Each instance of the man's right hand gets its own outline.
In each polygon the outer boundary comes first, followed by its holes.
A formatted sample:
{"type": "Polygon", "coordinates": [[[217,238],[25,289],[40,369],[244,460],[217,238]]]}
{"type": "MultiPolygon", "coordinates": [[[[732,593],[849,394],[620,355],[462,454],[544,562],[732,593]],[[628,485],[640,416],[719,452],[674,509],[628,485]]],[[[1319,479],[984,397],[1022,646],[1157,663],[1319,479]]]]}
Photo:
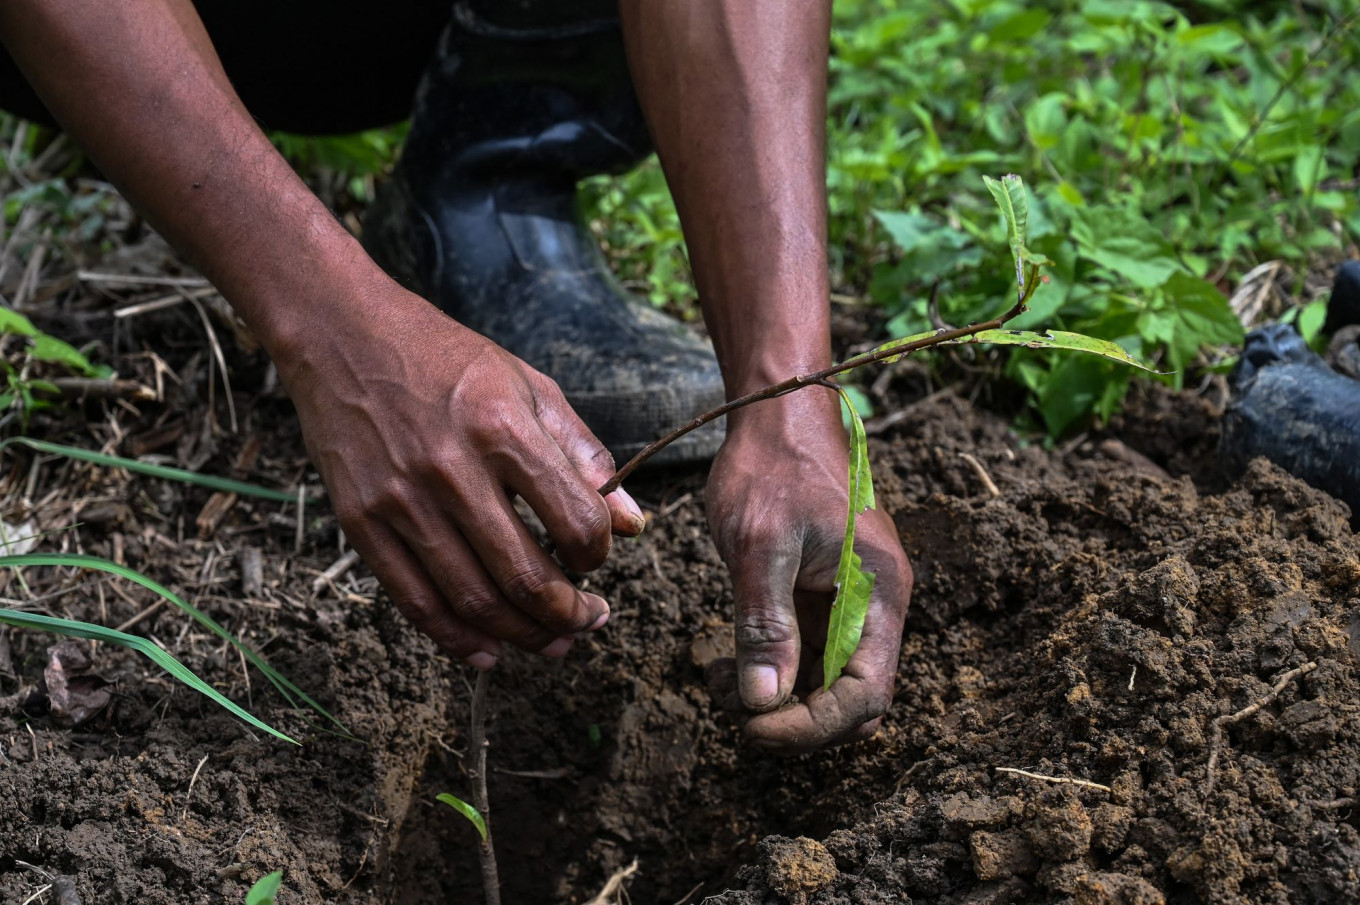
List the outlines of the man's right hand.
{"type": "Polygon", "coordinates": [[[483,670],[495,664],[502,642],[550,656],[565,655],[574,633],[600,628],[610,611],[603,598],[577,590],[534,538],[515,510],[513,496],[521,496],[546,527],[562,563],[576,572],[596,569],[610,552],[611,532],[634,537],[643,527],[642,513],[622,489],[603,500],[596,491],[615,470],[611,457],[572,410],[554,382],[488,340],[448,318],[424,300],[391,284],[350,310],[363,313],[355,323],[345,314],[279,368],[297,406],[311,458],[321,472],[345,535],[409,619],[451,654],[483,670]]]}

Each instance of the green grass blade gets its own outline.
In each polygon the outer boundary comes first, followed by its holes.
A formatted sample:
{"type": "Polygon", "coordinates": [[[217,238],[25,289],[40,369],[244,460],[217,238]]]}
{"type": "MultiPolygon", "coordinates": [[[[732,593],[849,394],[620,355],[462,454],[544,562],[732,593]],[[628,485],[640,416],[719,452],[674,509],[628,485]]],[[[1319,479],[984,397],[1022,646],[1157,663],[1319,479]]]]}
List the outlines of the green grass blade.
{"type": "Polygon", "coordinates": [[[0,608],[0,623],[33,630],[46,631],[70,637],[116,644],[141,653],[188,687],[209,698],[243,721],[284,741],[297,745],[297,741],[258,719],[225,697],[201,679],[172,656],[147,639],[93,624],[0,608]]]}
{"type": "Polygon", "coordinates": [[[863,571],[861,558],[853,549],[858,513],[876,507],[867,452],[867,439],[862,421],[843,389],[839,391],[851,415],[851,445],[849,469],[849,499],[845,533],[836,575],[836,594],[831,611],[824,660],[824,688],[828,687],[838,678],[858,646],[875,582],[875,574],[863,571]]]}
{"type": "Polygon", "coordinates": [[[0,442],[0,450],[12,444],[23,445],[40,452],[58,455],[107,467],[116,467],[148,476],[191,484],[215,490],[280,502],[296,502],[297,494],[271,489],[235,480],[202,474],[168,466],[157,465],[117,456],[108,455],[91,450],[23,437],[16,437],[0,442]]]}
{"type": "Polygon", "coordinates": [[[32,553],[16,556],[0,556],[0,568],[15,568],[27,566],[52,566],[94,569],[116,575],[131,581],[161,596],[240,651],[247,660],[263,673],[293,707],[298,707],[299,699],[337,727],[345,737],[353,739],[345,725],[275,669],[260,656],[208,615],[156,581],[134,570],[102,558],[77,554],[45,553],[32,553]]]}
{"type": "Polygon", "coordinates": [[[487,839],[487,829],[485,821],[479,811],[473,806],[449,793],[442,793],[436,796],[437,800],[452,807],[475,825],[483,841],[487,839]]]}
{"type": "Polygon", "coordinates": [[[281,887],[283,875],[282,871],[276,871],[263,877],[253,885],[246,895],[245,905],[274,905],[278,893],[281,887]]]}

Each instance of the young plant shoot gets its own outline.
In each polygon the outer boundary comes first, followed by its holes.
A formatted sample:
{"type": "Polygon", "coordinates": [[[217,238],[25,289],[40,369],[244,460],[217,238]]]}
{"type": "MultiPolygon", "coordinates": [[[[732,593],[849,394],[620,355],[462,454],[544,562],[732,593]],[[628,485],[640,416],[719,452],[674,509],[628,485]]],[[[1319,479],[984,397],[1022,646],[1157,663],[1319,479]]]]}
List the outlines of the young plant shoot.
{"type": "Polygon", "coordinates": [[[1015,272],[1017,300],[1005,313],[993,319],[957,328],[945,328],[895,339],[871,351],[812,374],[800,375],[731,401],[696,418],[649,445],[617,471],[599,492],[606,496],[649,457],[688,432],[748,404],[784,395],[814,385],[833,388],[840,393],[850,419],[849,498],[845,533],[836,576],[836,594],[831,611],[824,660],[824,688],[837,679],[858,646],[874,585],[874,574],[863,571],[861,559],[854,549],[856,515],[875,505],[867,452],[867,439],[861,419],[843,390],[830,380],[833,376],[876,362],[894,363],[908,354],[933,346],[980,343],[1083,352],[1149,371],[1154,371],[1113,342],[1075,333],[1005,330],[1005,324],[1028,310],[1030,300],[1044,281],[1040,269],[1051,261],[1027,248],[1028,198],[1021,177],[1009,174],[1000,179],[983,178],[1004,219],[1015,272]]]}

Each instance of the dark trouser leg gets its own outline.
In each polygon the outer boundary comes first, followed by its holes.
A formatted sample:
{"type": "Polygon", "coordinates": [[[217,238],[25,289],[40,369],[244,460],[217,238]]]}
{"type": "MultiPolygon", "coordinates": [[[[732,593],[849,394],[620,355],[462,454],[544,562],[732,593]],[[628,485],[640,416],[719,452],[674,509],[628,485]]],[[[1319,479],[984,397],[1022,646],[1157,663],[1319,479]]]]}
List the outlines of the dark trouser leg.
{"type": "MultiPolygon", "coordinates": [[[[686,328],[627,296],[609,273],[577,210],[576,183],[583,176],[627,169],[651,151],[645,125],[634,95],[612,2],[489,2],[456,3],[454,19],[418,91],[410,135],[401,161],[366,222],[365,241],[381,265],[463,323],[484,334],[558,381],[569,400],[618,460],[627,457],[661,433],[723,401],[721,377],[710,348],[686,328]]],[[[670,461],[711,457],[721,439],[720,429],[697,431],[668,451],[670,461]]]]}
{"type": "MultiPolygon", "coordinates": [[[[391,124],[408,118],[415,87],[449,17],[449,0],[398,0],[382,3],[371,0],[196,0],[196,5],[232,83],[253,115],[268,129],[317,134],[345,133],[391,124]]],[[[0,109],[49,125],[54,122],[6,52],[0,47],[0,109]]]]}

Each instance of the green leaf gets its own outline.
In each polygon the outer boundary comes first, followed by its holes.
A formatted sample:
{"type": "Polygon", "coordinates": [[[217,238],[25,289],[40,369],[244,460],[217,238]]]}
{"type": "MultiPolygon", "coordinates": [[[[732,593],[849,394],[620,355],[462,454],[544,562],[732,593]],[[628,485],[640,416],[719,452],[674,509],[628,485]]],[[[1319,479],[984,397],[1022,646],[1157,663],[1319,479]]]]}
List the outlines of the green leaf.
{"type": "Polygon", "coordinates": [[[1084,352],[1154,373],[1154,369],[1135,358],[1116,343],[1080,334],[1058,331],[1046,331],[1042,332],[1000,329],[982,331],[972,337],[947,341],[940,345],[964,344],[971,342],[1021,346],[1038,349],[1055,349],[1084,352]]]}
{"type": "Polygon", "coordinates": [[[1138,212],[1107,206],[1080,210],[1073,217],[1072,234],[1083,256],[1111,270],[1143,289],[1160,287],[1172,274],[1182,269],[1166,236],[1151,224],[1138,212]]]}
{"type": "Polygon", "coordinates": [[[276,897],[281,887],[283,871],[276,871],[263,877],[253,885],[247,894],[244,905],[274,905],[276,897]]]}
{"type": "Polygon", "coordinates": [[[1240,343],[1244,337],[1244,331],[1227,298],[1209,281],[1180,272],[1171,275],[1162,287],[1164,294],[1173,307],[1189,338],[1189,342],[1195,350],[1202,345],[1228,345],[1240,343]]]}
{"type": "Polygon", "coordinates": [[[353,738],[342,723],[264,660],[261,656],[247,646],[209,616],[154,580],[132,569],[102,558],[77,554],[51,553],[31,553],[20,556],[0,556],[0,568],[15,568],[27,566],[55,566],[93,569],[110,573],[134,582],[161,596],[237,649],[253,665],[263,673],[293,707],[299,707],[300,700],[338,727],[345,738],[353,738]]]}
{"type": "MultiPolygon", "coordinates": [[[[141,653],[188,687],[209,698],[245,722],[286,742],[299,745],[295,740],[258,719],[222,695],[174,658],[146,638],[130,635],[98,625],[8,609],[0,609],[0,623],[33,630],[47,631],[66,636],[115,644],[141,653]]],[[[28,564],[39,564],[40,555],[0,557],[0,568],[28,564]]]]}
{"type": "Polygon", "coordinates": [[[39,334],[33,338],[29,353],[35,360],[65,365],[71,371],[90,377],[97,376],[99,372],[82,353],[64,341],[46,334],[39,334]]]}
{"type": "Polygon", "coordinates": [[[828,688],[838,678],[859,644],[875,581],[875,574],[863,571],[861,558],[853,549],[858,513],[876,507],[867,453],[867,440],[862,421],[844,390],[840,391],[845,407],[850,411],[852,424],[849,470],[849,500],[845,533],[835,579],[836,593],[832,606],[824,658],[824,688],[828,688]]]}
{"type": "Polygon", "coordinates": [[[0,333],[35,337],[39,335],[39,331],[27,317],[9,308],[0,306],[0,333]]]}
{"type": "Polygon", "coordinates": [[[1023,262],[1021,251],[1026,243],[1028,220],[1028,200],[1021,177],[1009,173],[999,181],[984,175],[983,181],[1003,214],[1006,223],[1007,237],[1015,262],[1018,278],[1023,286],[1023,262]]]}
{"type": "Polygon", "coordinates": [[[484,843],[487,838],[487,828],[484,818],[476,808],[464,801],[449,793],[442,793],[436,796],[437,800],[450,806],[472,822],[477,829],[484,843]]]}
{"type": "Polygon", "coordinates": [[[1028,198],[1022,178],[1017,175],[1009,174],[997,180],[984,176],[984,182],[1001,210],[1005,219],[1008,239],[1015,265],[1018,299],[1022,307],[1039,286],[1039,273],[1041,265],[1053,263],[1044,256],[1031,251],[1026,247],[1029,216],[1028,198]]]}
{"type": "MultiPolygon", "coordinates": [[[[1096,355],[1157,374],[1154,369],[1135,358],[1116,343],[1080,334],[1058,331],[1035,331],[998,329],[981,331],[973,336],[942,341],[937,345],[961,345],[971,343],[984,343],[1021,346],[1038,349],[1056,349],[1083,352],[1096,355]]],[[[929,331],[893,340],[877,348],[875,352],[905,346],[936,335],[939,331],[929,331]]],[[[881,359],[885,363],[897,362],[903,356],[899,355],[881,359]]]]}
{"type": "Polygon", "coordinates": [[[207,475],[167,466],[163,466],[75,447],[24,437],[14,437],[0,443],[0,451],[12,444],[26,446],[39,452],[58,455],[103,466],[122,468],[129,471],[163,479],[178,481],[215,490],[281,502],[296,502],[297,495],[229,479],[207,475]]]}

